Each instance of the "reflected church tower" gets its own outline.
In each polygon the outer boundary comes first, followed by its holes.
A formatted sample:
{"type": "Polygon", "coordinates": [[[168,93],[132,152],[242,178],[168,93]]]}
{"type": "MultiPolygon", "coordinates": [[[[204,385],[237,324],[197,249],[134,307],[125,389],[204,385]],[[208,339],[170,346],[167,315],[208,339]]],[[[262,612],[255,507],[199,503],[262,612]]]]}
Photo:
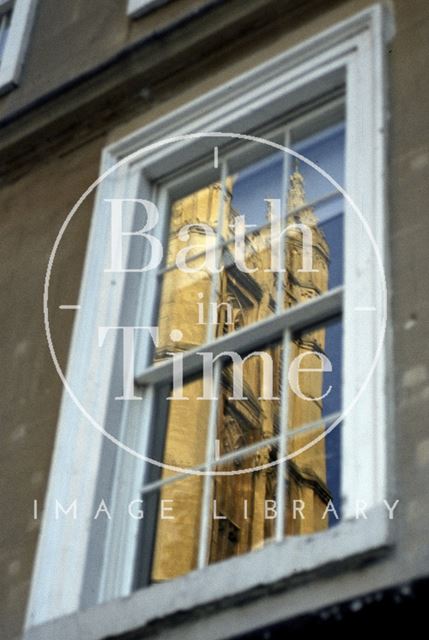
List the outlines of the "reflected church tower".
{"type": "MultiPolygon", "coordinates": [[[[281,289],[285,308],[319,295],[328,290],[329,248],[311,207],[306,206],[303,177],[297,167],[290,177],[285,262],[285,274],[270,272],[271,260],[270,231],[268,227],[248,235],[245,248],[246,264],[254,273],[244,273],[235,263],[232,245],[224,250],[224,269],[220,275],[217,290],[218,313],[216,331],[218,336],[251,324],[274,313],[278,285],[277,277],[282,277],[281,289]],[[303,272],[303,242],[302,223],[311,228],[312,272],[303,272]]],[[[167,266],[175,264],[179,251],[192,247],[193,261],[188,250],[187,262],[196,272],[186,274],[173,266],[164,276],[159,318],[160,346],[155,354],[158,361],[171,353],[183,351],[205,344],[208,325],[201,323],[201,308],[207,321],[209,307],[201,301],[209,301],[212,281],[201,254],[214,245],[222,195],[220,185],[214,184],[176,202],[172,209],[167,266]],[[206,227],[191,226],[185,243],[179,235],[183,226],[197,223],[206,227]],[[181,330],[180,339],[171,340],[172,330],[181,330]]],[[[276,447],[263,445],[263,441],[279,433],[279,400],[262,400],[262,360],[256,356],[244,361],[244,400],[232,400],[232,366],[225,364],[222,373],[218,405],[217,450],[220,455],[231,453],[231,460],[218,470],[233,471],[261,466],[276,460],[276,447]],[[234,458],[233,451],[261,442],[261,448],[250,455],[234,458]]],[[[274,534],[275,520],[266,518],[266,503],[277,498],[277,465],[254,472],[214,477],[212,489],[217,517],[210,521],[209,563],[259,547],[274,534]]],[[[160,493],[161,500],[172,500],[175,521],[158,519],[152,577],[154,581],[170,579],[196,569],[199,537],[199,523],[203,482],[201,476],[190,476],[185,479],[164,486],[160,493]]],[[[328,527],[328,519],[321,519],[330,497],[326,484],[325,443],[323,439],[282,466],[287,495],[285,531],[289,534],[310,533],[328,527]],[[290,519],[293,500],[303,500],[303,518],[290,519]]],[[[164,448],[164,462],[173,466],[192,467],[204,463],[210,404],[209,400],[198,400],[203,394],[202,379],[187,382],[183,390],[186,401],[170,401],[164,448]]],[[[300,387],[307,400],[288,390],[288,453],[303,448],[325,429],[322,424],[300,433],[299,428],[322,419],[323,372],[300,376],[300,387]]],[[[295,338],[291,345],[291,360],[305,354],[304,368],[321,369],[317,352],[324,353],[325,330],[317,329],[295,338]]],[[[236,213],[232,206],[233,179],[228,179],[224,203],[222,236],[227,239],[236,213]]],[[[274,364],[273,396],[280,397],[282,350],[278,344],[265,348],[274,364]]],[[[163,470],[163,479],[175,473],[163,470]]]]}

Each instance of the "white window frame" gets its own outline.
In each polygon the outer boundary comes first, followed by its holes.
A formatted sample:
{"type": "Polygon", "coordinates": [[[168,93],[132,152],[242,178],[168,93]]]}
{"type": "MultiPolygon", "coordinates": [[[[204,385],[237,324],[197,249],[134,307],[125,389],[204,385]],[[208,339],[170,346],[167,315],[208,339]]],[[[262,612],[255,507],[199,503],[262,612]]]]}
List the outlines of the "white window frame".
{"type": "Polygon", "coordinates": [[[10,90],[19,84],[19,80],[32,27],[37,0],[0,0],[0,16],[3,10],[12,10],[11,22],[4,52],[0,65],[0,94],[10,90]]]}
{"type": "Polygon", "coordinates": [[[146,13],[165,3],[169,0],[128,0],[127,7],[127,15],[132,18],[137,18],[146,13]]]}
{"type": "MultiPolygon", "coordinates": [[[[386,122],[384,46],[393,33],[392,18],[381,5],[374,5],[188,104],[104,149],[101,171],[102,175],[122,159],[157,140],[193,131],[239,131],[243,116],[251,124],[265,107],[314,98],[313,93],[343,77],[346,84],[346,189],[365,216],[383,256],[385,251],[385,151],[386,122]]],[[[207,567],[169,583],[153,585],[133,594],[131,601],[137,606],[140,625],[171,613],[274,582],[300,572],[383,547],[391,540],[384,499],[389,499],[387,466],[388,442],[386,435],[386,353],[384,349],[363,398],[353,416],[353,428],[343,428],[343,460],[348,459],[341,490],[348,497],[343,509],[343,522],[319,535],[287,538],[262,550],[207,567]],[[353,519],[356,499],[366,500],[372,522],[353,519]],[[236,579],[223,582],[225,571],[236,579]],[[312,553],[308,553],[310,537],[312,553]]],[[[27,628],[81,609],[87,558],[93,522],[93,509],[98,475],[101,468],[103,439],[80,412],[68,394],[64,393],[28,608],[27,628]],[[79,498],[82,511],[89,514],[73,528],[69,519],[53,520],[52,513],[56,499],[66,506],[75,498],[79,498]]],[[[89,325],[119,326],[122,307],[121,299],[127,279],[115,278],[115,284],[94,310],[93,299],[101,284],[110,246],[99,239],[108,237],[110,223],[103,200],[113,197],[140,197],[151,192],[152,178],[192,157],[193,142],[177,144],[132,158],[123,164],[115,179],[107,178],[98,189],[77,313],[66,378],[83,404],[107,416],[110,374],[114,360],[114,346],[101,350],[90,341],[89,325]],[[89,379],[81,373],[86,370],[96,372],[89,379]]],[[[97,598],[102,603],[131,593],[139,521],[123,518],[109,528],[104,549],[103,574],[97,598]]],[[[382,292],[365,271],[371,261],[369,247],[356,246],[354,224],[346,223],[345,309],[375,305],[382,292]]],[[[139,495],[144,464],[120,449],[116,462],[111,507],[124,506],[139,495]]],[[[142,452],[149,415],[143,402],[135,402],[123,416],[120,440],[142,452]]],[[[346,337],[344,347],[344,371],[356,370],[352,385],[346,383],[344,405],[352,399],[371,361],[368,350],[346,337]]],[[[370,314],[358,324],[365,340],[375,340],[380,314],[370,314]]],[[[344,335],[354,335],[357,323],[350,313],[344,313],[344,335]]],[[[106,628],[110,634],[124,630],[124,623],[106,615],[106,628]]],[[[143,284],[146,293],[155,290],[151,273],[143,284]]],[[[142,361],[135,366],[140,371],[147,355],[140,349],[142,361]]],[[[346,204],[345,219],[356,220],[346,204]]],[[[144,324],[141,308],[138,313],[140,327],[144,324]]],[[[131,605],[124,605],[132,621],[131,605]]]]}

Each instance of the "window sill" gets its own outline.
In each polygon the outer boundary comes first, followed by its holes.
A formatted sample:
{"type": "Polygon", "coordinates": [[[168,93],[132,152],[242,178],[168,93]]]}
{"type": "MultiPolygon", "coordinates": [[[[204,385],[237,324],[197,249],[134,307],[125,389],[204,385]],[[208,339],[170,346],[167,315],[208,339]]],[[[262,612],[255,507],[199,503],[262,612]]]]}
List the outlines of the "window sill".
{"type": "MultiPolygon", "coordinates": [[[[87,640],[99,640],[143,628],[153,621],[165,618],[179,612],[191,612],[203,606],[228,599],[233,603],[238,600],[244,601],[256,587],[263,592],[281,586],[284,590],[299,576],[303,577],[310,572],[313,581],[318,571],[328,566],[348,561],[354,558],[376,556],[391,543],[388,513],[384,504],[367,511],[367,519],[345,521],[325,532],[308,536],[290,537],[281,542],[271,544],[263,549],[213,565],[166,583],[153,585],[135,592],[128,597],[111,601],[40,625],[28,628],[23,640],[42,640],[60,637],[64,640],[77,640],[84,636],[87,640]]],[[[287,617],[294,617],[294,609],[288,609],[287,617]]]]}

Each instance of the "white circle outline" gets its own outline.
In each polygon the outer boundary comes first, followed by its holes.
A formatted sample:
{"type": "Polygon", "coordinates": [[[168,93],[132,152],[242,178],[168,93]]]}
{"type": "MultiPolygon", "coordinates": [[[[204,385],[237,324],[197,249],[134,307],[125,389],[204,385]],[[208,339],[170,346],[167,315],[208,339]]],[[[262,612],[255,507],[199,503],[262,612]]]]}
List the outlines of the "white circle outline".
{"type": "MultiPolygon", "coordinates": [[[[117,446],[139,459],[159,467],[185,475],[220,476],[239,475],[245,473],[260,471],[280,464],[299,455],[326,437],[350,412],[361,396],[374,372],[381,355],[387,327],[387,286],[382,257],[372,232],[361,211],[346,191],[325,171],[313,162],[294,150],[269,140],[246,134],[219,132],[196,132],[187,134],[181,134],[164,139],[137,150],[124,157],[98,177],[81,196],[69,212],[58,233],[49,257],[47,270],[45,275],[43,297],[43,309],[45,332],[51,357],[58,374],[66,390],[75,404],[81,412],[94,427],[117,446]],[[232,138],[239,139],[263,144],[287,153],[304,162],[315,170],[332,184],[336,190],[340,192],[358,216],[371,242],[380,271],[383,286],[381,336],[372,364],[366,377],[354,398],[335,421],[324,432],[296,451],[272,462],[250,468],[230,471],[207,471],[190,468],[185,468],[166,464],[143,455],[126,445],[110,434],[92,417],[82,405],[70,387],[58,361],[53,344],[50,328],[48,303],[49,299],[49,284],[54,260],[61,240],[70,222],[83,202],[104,179],[124,164],[134,162],[146,153],[171,143],[193,139],[210,138],[232,138]]],[[[260,449],[265,446],[262,439],[260,449]]]]}

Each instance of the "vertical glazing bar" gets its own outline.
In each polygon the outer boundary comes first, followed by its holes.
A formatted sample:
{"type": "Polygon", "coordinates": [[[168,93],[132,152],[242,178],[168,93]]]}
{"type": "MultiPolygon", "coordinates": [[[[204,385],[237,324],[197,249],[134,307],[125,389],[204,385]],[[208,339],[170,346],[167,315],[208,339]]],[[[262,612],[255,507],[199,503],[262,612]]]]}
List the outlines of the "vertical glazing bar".
{"type": "MultiPolygon", "coordinates": [[[[289,153],[284,152],[281,192],[280,205],[280,224],[281,234],[279,240],[279,245],[278,249],[279,253],[277,280],[276,303],[276,313],[281,313],[284,308],[284,284],[287,274],[282,272],[287,267],[286,263],[287,239],[286,234],[282,235],[287,223],[287,199],[288,185],[291,162],[291,157],[289,153]]],[[[288,126],[284,133],[283,143],[285,147],[289,148],[290,144],[290,130],[288,126]]]]}
{"type": "MultiPolygon", "coordinates": [[[[283,460],[287,454],[288,405],[288,368],[290,356],[290,346],[291,334],[287,329],[283,334],[282,345],[282,361],[281,386],[279,437],[278,458],[281,462],[277,465],[277,488],[276,497],[277,513],[275,539],[279,541],[283,540],[285,528],[287,463],[283,460]]],[[[285,303],[284,286],[287,276],[286,270],[287,266],[286,256],[287,248],[287,236],[282,234],[287,226],[288,186],[291,162],[290,154],[285,151],[284,156],[282,179],[280,222],[281,235],[279,241],[279,270],[277,276],[276,307],[276,313],[281,313],[284,309],[285,303]]],[[[290,148],[290,127],[286,127],[283,142],[285,147],[290,148]]]]}
{"type": "MultiPolygon", "coordinates": [[[[218,216],[216,234],[216,252],[215,265],[217,270],[222,266],[222,257],[223,249],[221,245],[223,239],[222,234],[224,219],[227,171],[227,162],[223,161],[220,167],[220,183],[221,187],[218,210],[218,216]]],[[[217,315],[216,310],[216,305],[218,301],[218,292],[220,281],[220,273],[215,272],[212,276],[210,296],[210,301],[208,313],[208,318],[207,341],[210,342],[215,338],[217,315]]]]}
{"type": "MultiPolygon", "coordinates": [[[[211,530],[210,521],[213,476],[208,473],[203,476],[203,487],[201,507],[198,560],[198,568],[202,568],[207,565],[209,549],[209,535],[211,530]]],[[[220,389],[221,370],[222,364],[219,360],[215,362],[213,369],[212,396],[210,407],[209,421],[207,434],[206,451],[206,472],[211,471],[214,460],[215,448],[215,443],[217,432],[217,418],[218,402],[217,400],[220,389]]]]}
{"type": "MultiPolygon", "coordinates": [[[[212,476],[208,474],[203,477],[203,487],[201,509],[198,560],[198,568],[205,567],[208,561],[211,505],[212,487],[212,476]]],[[[206,471],[210,471],[214,459],[217,430],[217,424],[218,396],[220,388],[221,368],[221,362],[216,361],[213,373],[212,394],[206,445],[206,471]]],[[[227,170],[227,163],[223,161],[220,167],[220,194],[218,206],[218,214],[216,234],[215,257],[215,266],[218,271],[222,263],[222,234],[224,218],[227,170]]],[[[207,342],[211,342],[215,338],[217,315],[215,311],[218,298],[218,292],[221,275],[217,272],[212,275],[208,316],[207,342]]]]}
{"type": "Polygon", "coordinates": [[[288,420],[288,398],[289,394],[288,375],[288,369],[290,357],[291,341],[291,332],[287,330],[283,333],[282,348],[281,396],[280,403],[280,415],[279,438],[278,458],[281,462],[277,466],[277,486],[276,501],[277,509],[276,530],[275,541],[281,541],[284,537],[286,517],[287,474],[287,462],[283,461],[287,454],[288,420]]]}

